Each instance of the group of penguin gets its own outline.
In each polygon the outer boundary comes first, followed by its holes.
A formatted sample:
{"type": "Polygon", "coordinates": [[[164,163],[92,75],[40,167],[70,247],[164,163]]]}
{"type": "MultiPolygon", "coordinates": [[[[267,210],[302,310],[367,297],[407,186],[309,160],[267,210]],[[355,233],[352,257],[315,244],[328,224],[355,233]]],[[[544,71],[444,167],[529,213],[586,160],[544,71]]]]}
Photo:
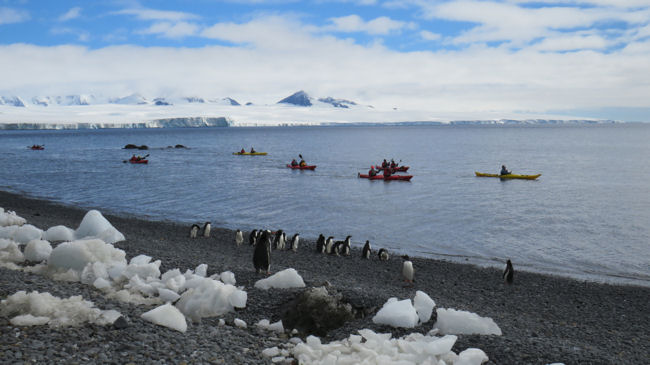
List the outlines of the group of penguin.
{"type": "MultiPolygon", "coordinates": [[[[257,273],[265,272],[270,275],[270,267],[271,259],[270,254],[272,249],[279,250],[288,250],[297,251],[300,237],[298,233],[294,234],[288,241],[286,237],[286,233],[281,230],[276,231],[274,236],[270,230],[260,230],[252,230],[249,235],[249,246],[255,246],[253,257],[254,266],[257,273]]],[[[321,254],[342,255],[349,256],[351,251],[351,236],[347,236],[344,241],[334,241],[333,235],[326,238],[321,233],[317,239],[316,248],[316,252],[321,254]]],[[[402,274],[405,280],[410,284],[414,283],[414,272],[413,265],[408,256],[404,255],[403,258],[402,274]]],[[[197,224],[193,224],[190,229],[190,238],[196,238],[200,235],[204,237],[210,237],[211,226],[211,222],[205,222],[202,228],[197,224]]],[[[512,263],[509,258],[502,276],[506,284],[513,284],[514,271],[512,263]]],[[[362,252],[362,257],[369,260],[372,252],[369,240],[366,240],[362,252]]],[[[244,241],[242,230],[237,229],[235,233],[235,242],[237,246],[242,245],[244,241]]],[[[382,248],[378,252],[378,257],[380,261],[386,261],[391,257],[386,249],[382,248]]]]}

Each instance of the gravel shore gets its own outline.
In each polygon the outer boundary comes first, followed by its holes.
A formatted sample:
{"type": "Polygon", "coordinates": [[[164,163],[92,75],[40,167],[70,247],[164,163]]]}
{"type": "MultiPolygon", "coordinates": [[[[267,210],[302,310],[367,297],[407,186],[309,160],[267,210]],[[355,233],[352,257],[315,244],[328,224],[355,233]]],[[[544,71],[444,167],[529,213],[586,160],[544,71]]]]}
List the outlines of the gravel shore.
{"type": "MultiPolygon", "coordinates": [[[[361,259],[360,248],[354,248],[350,257],[339,257],[316,254],[314,239],[301,239],[299,251],[273,251],[271,271],[276,272],[288,268],[295,268],[309,286],[320,286],[326,281],[352,303],[374,313],[389,297],[412,298],[417,290],[422,290],[435,300],[438,307],[470,311],[493,319],[503,331],[503,336],[460,335],[453,350],[458,352],[470,347],[480,348],[490,357],[490,364],[545,364],[557,362],[568,364],[649,364],[650,353],[650,287],[611,285],[516,271],[513,285],[504,285],[500,270],[429,259],[411,257],[415,270],[415,286],[406,286],[401,277],[402,260],[398,255],[383,263],[373,254],[370,260],[361,259]]],[[[122,330],[109,326],[87,325],[80,327],[53,329],[45,326],[15,327],[9,324],[8,318],[0,317],[0,363],[189,363],[258,364],[271,363],[261,353],[262,349],[286,343],[288,337],[258,329],[253,325],[261,319],[279,320],[285,307],[302,289],[258,290],[252,285],[263,276],[255,273],[252,262],[252,248],[247,245],[247,231],[244,245],[236,247],[232,230],[213,228],[210,238],[189,239],[189,227],[172,222],[152,222],[131,217],[103,214],[127,239],[114,245],[127,252],[127,259],[140,254],[146,254],[162,261],[161,272],[175,268],[185,271],[203,263],[208,264],[208,275],[228,270],[235,274],[238,286],[243,285],[248,293],[247,308],[225,316],[227,325],[218,327],[218,318],[208,318],[190,325],[185,333],[157,326],[139,317],[152,307],[127,304],[105,298],[100,292],[80,283],[57,282],[42,276],[0,268],[0,300],[20,290],[46,292],[64,298],[79,294],[101,309],[116,309],[127,318],[128,326],[122,330]],[[248,328],[242,329],[231,324],[235,317],[248,322],[248,328]]],[[[60,224],[76,229],[87,210],[24,197],[0,191],[0,207],[14,211],[42,230],[60,224]]],[[[363,327],[400,336],[414,331],[374,325],[371,314],[363,318],[358,318],[329,333],[324,342],[344,338],[363,327]]],[[[433,327],[431,322],[414,330],[425,333],[433,327]]],[[[352,237],[355,242],[365,241],[364,237],[352,237]]],[[[283,227],[259,227],[279,230],[283,227]]]]}

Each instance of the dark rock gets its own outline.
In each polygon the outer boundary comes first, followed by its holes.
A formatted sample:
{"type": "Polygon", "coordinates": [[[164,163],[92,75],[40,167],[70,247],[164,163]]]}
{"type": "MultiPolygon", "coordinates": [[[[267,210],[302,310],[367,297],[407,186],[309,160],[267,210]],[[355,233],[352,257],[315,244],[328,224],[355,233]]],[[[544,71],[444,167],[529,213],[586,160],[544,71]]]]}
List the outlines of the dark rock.
{"type": "Polygon", "coordinates": [[[122,316],[121,316],[117,318],[113,324],[113,328],[116,329],[124,329],[128,327],[128,323],[124,317],[122,316]]]}
{"type": "Polygon", "coordinates": [[[187,148],[187,147],[181,144],[176,144],[174,148],[180,149],[181,148],[187,148]]]}
{"type": "Polygon", "coordinates": [[[354,317],[351,305],[342,301],[342,295],[330,288],[329,291],[324,287],[308,288],[297,296],[293,301],[289,303],[282,319],[286,328],[295,328],[304,333],[320,336],[326,336],[329,331],[340,327],[348,321],[353,319],[354,317]]]}
{"type": "Polygon", "coordinates": [[[283,99],[278,102],[279,103],[291,104],[299,106],[312,106],[311,99],[307,93],[301,90],[283,99]]]}
{"type": "Polygon", "coordinates": [[[137,148],[140,150],[147,150],[150,148],[146,145],[142,145],[137,148]]]}
{"type": "Polygon", "coordinates": [[[126,145],[125,145],[123,149],[136,149],[139,147],[136,145],[132,144],[128,144],[126,145]]]}

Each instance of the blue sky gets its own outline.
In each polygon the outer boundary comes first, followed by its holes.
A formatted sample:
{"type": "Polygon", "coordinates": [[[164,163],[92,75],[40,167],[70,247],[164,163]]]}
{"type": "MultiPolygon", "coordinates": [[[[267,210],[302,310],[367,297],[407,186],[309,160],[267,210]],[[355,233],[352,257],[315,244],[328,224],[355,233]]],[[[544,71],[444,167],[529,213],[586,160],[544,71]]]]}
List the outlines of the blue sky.
{"type": "Polygon", "coordinates": [[[408,108],[429,108],[433,110],[560,111],[604,118],[635,120],[650,119],[650,90],[650,0],[529,1],[525,0],[459,0],[437,1],[411,0],[221,1],[202,0],[186,1],[94,1],[0,0],[0,73],[2,94],[128,93],[133,92],[155,95],[184,94],[232,96],[269,102],[302,88],[317,96],[343,97],[374,104],[388,103],[408,108]]]}

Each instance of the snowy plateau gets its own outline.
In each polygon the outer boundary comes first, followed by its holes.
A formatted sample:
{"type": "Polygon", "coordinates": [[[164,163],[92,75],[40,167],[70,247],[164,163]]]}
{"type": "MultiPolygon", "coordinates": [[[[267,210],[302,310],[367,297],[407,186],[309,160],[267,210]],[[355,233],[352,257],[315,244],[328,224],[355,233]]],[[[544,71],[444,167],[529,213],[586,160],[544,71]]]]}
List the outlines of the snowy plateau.
{"type": "Polygon", "coordinates": [[[24,96],[8,95],[0,96],[0,129],[76,129],[131,128],[199,127],[307,126],[319,125],[426,124],[578,124],[613,123],[613,121],[574,118],[558,115],[485,112],[443,112],[403,109],[395,106],[383,107],[366,105],[353,101],[329,96],[316,98],[301,90],[272,104],[241,103],[231,97],[213,98],[195,96],[173,97],[146,97],[139,93],[116,97],[103,97],[86,94],[58,96],[24,96]]]}

